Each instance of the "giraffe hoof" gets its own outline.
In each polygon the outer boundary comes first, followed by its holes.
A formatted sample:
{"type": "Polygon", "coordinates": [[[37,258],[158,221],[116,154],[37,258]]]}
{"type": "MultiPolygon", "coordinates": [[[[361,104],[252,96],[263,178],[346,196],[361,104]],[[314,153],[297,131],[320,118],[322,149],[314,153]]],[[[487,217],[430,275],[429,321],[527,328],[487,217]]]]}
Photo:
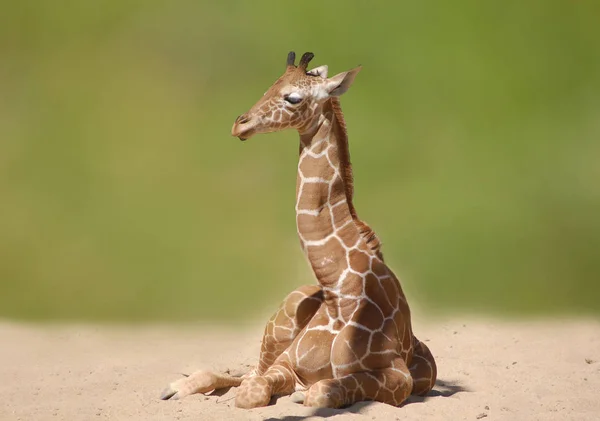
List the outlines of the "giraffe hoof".
{"type": "Polygon", "coordinates": [[[179,398],[178,391],[174,389],[171,385],[168,385],[162,392],[160,396],[161,401],[162,400],[178,400],[179,398]]]}
{"type": "Polygon", "coordinates": [[[295,392],[290,396],[292,402],[299,404],[303,404],[306,398],[306,396],[305,392],[299,391],[295,392]]]}

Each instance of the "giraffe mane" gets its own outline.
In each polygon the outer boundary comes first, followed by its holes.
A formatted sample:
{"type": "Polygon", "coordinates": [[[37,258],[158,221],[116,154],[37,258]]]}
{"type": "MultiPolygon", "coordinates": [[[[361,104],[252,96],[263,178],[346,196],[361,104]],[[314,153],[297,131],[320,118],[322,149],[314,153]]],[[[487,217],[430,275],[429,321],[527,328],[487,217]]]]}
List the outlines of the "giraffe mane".
{"type": "Polygon", "coordinates": [[[351,214],[354,219],[358,218],[352,201],[354,193],[353,177],[352,164],[351,166],[348,138],[346,124],[338,97],[331,97],[329,100],[330,104],[340,128],[340,132],[337,137],[337,144],[340,162],[341,172],[344,185],[346,197],[351,214]]]}
{"type": "Polygon", "coordinates": [[[351,215],[360,233],[363,237],[368,245],[378,256],[383,262],[383,255],[381,251],[381,242],[373,230],[369,225],[358,218],[356,210],[353,203],[354,188],[352,167],[351,163],[347,130],[339,98],[335,97],[330,97],[329,102],[340,128],[337,138],[337,144],[340,162],[341,172],[347,204],[351,215]]]}

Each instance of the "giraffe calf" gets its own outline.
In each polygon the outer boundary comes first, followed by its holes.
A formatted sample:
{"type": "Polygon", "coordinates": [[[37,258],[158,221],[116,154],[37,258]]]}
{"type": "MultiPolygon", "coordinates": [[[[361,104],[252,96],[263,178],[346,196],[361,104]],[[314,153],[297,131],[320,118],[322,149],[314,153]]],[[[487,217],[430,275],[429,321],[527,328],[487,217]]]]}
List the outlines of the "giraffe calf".
{"type": "Polygon", "coordinates": [[[346,125],[338,98],[350,88],[361,67],[328,78],[328,66],[306,69],[314,54],[305,53],[296,67],[294,52],[288,55],[286,71],[250,110],[236,119],[231,134],[245,141],[257,134],[279,131],[290,128],[297,130],[301,139],[296,190],[296,223],[301,245],[316,278],[318,285],[306,285],[290,293],[266,325],[259,361],[255,369],[241,377],[223,376],[201,371],[172,383],[162,395],[162,399],[175,399],[194,393],[205,393],[224,387],[237,386],[236,407],[249,408],[267,405],[273,395],[287,395],[297,392],[293,398],[308,406],[336,408],[364,400],[373,400],[399,406],[410,394],[424,395],[432,389],[436,378],[436,363],[428,347],[413,335],[408,303],[397,278],[383,260],[380,241],[370,227],[359,219],[353,203],[353,181],[346,125]]]}

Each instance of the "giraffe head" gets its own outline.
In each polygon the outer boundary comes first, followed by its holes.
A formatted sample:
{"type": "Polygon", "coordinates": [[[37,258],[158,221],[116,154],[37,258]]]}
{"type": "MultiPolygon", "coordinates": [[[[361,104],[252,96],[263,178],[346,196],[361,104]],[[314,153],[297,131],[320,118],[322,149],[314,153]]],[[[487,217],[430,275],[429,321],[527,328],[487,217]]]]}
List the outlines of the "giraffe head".
{"type": "Polygon", "coordinates": [[[324,65],[308,71],[307,66],[314,55],[308,52],[303,55],[298,66],[295,65],[295,52],[289,52],[287,59],[287,66],[283,75],[270,87],[259,101],[247,112],[237,118],[232,128],[232,135],[239,138],[245,140],[256,134],[273,132],[291,128],[297,129],[301,133],[305,132],[315,125],[320,114],[322,104],[331,97],[336,97],[341,95],[349,89],[361,66],[327,79],[328,66],[324,65]]]}

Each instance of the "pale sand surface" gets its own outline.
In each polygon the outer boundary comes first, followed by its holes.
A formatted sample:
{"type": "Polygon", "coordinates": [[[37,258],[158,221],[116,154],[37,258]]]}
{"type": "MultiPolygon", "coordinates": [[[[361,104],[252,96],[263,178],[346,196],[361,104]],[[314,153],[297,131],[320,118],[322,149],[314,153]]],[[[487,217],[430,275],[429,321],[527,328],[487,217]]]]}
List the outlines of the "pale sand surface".
{"type": "Polygon", "coordinates": [[[229,369],[236,373],[256,362],[262,328],[257,325],[243,329],[208,325],[123,327],[84,325],[35,325],[0,322],[0,420],[261,420],[268,419],[294,421],[307,419],[428,420],[600,420],[600,320],[549,320],[522,322],[486,321],[456,317],[449,321],[416,323],[415,329],[420,339],[426,340],[437,359],[440,379],[430,397],[413,401],[399,408],[377,403],[360,403],[344,410],[316,410],[292,403],[288,397],[280,398],[273,406],[252,410],[242,410],[234,407],[235,388],[220,396],[195,395],[179,401],[159,401],[158,396],[167,383],[179,377],[177,372],[189,372],[197,368],[229,369]]]}

